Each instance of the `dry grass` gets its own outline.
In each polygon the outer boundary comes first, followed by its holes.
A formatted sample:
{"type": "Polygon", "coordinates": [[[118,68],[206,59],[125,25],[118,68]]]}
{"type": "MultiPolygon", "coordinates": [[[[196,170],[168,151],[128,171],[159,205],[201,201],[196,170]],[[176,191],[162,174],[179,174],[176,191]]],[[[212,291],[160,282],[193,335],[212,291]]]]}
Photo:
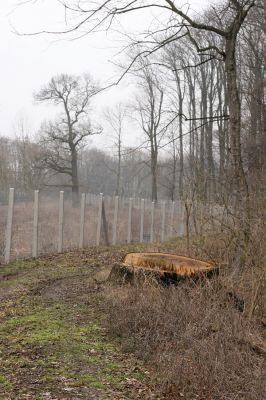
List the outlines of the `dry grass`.
{"type": "MultiPolygon", "coordinates": [[[[230,264],[222,268],[220,274],[212,279],[195,283],[188,281],[166,287],[149,283],[122,286],[110,285],[106,295],[107,328],[112,335],[119,336],[126,351],[134,352],[152,365],[157,376],[162,395],[169,399],[183,398],[189,400],[264,400],[266,391],[266,277],[265,250],[262,233],[257,227],[253,233],[245,270],[238,277],[237,281],[232,278],[232,269],[230,264]]],[[[184,241],[174,242],[164,245],[159,245],[156,250],[196,257],[225,265],[230,257],[229,239],[223,235],[194,238],[190,251],[186,253],[184,241]]]]}
{"type": "MultiPolygon", "coordinates": [[[[136,354],[148,363],[157,378],[158,388],[161,392],[160,398],[194,400],[264,400],[266,391],[266,357],[265,342],[266,338],[265,327],[266,304],[265,247],[265,225],[263,220],[254,227],[248,253],[246,268],[238,278],[237,282],[232,280],[230,259],[232,237],[228,232],[210,236],[196,236],[191,238],[191,247],[187,251],[185,241],[179,238],[167,243],[150,245],[146,247],[120,247],[109,248],[109,266],[127,251],[156,251],[189,256],[227,266],[223,268],[219,276],[212,279],[195,283],[188,280],[176,286],[164,287],[147,282],[143,285],[127,285],[119,286],[102,284],[100,307],[105,313],[108,332],[115,337],[119,337],[125,350],[136,354]],[[111,258],[119,248],[123,252],[111,258]]],[[[66,224],[69,228],[68,237],[73,237],[79,224],[78,209],[71,217],[71,208],[66,209],[66,224]],[[77,220],[73,226],[73,218],[77,220]]],[[[48,240],[53,241],[47,220],[44,212],[42,221],[48,240]]],[[[95,264],[103,266],[106,253],[100,249],[95,264]]],[[[86,235],[90,232],[89,227],[93,226],[93,213],[87,219],[86,235]]],[[[68,254],[66,258],[71,268],[78,263],[68,254]]],[[[50,223],[56,227],[56,209],[50,223]]],[[[91,259],[88,255],[84,261],[86,266],[91,266],[91,259]]],[[[90,206],[87,212],[96,212],[98,208],[90,206]]],[[[112,219],[111,206],[108,211],[112,219]]],[[[24,212],[25,219],[30,217],[24,212]]]]}
{"type": "Polygon", "coordinates": [[[214,400],[226,399],[261,400],[265,398],[266,388],[265,354],[260,354],[261,338],[244,314],[240,313],[235,303],[235,299],[229,296],[218,279],[200,286],[187,283],[180,286],[164,288],[151,286],[139,287],[123,287],[111,288],[106,300],[109,331],[116,336],[122,337],[125,350],[132,351],[149,362],[154,366],[164,394],[168,394],[169,398],[176,398],[214,400]]]}

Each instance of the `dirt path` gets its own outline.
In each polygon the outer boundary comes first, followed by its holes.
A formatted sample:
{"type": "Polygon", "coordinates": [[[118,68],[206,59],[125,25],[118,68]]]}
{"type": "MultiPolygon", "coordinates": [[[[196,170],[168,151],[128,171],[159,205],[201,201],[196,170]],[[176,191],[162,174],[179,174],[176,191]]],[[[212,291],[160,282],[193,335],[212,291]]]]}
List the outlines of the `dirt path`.
{"type": "Polygon", "coordinates": [[[91,249],[83,252],[72,252],[40,259],[35,261],[17,262],[0,269],[0,386],[0,399],[6,400],[13,399],[55,400],[72,399],[153,399],[158,398],[153,392],[149,373],[141,363],[131,355],[122,353],[118,343],[108,337],[102,324],[101,301],[101,292],[104,288],[106,278],[113,262],[121,258],[123,252],[91,249]]]}

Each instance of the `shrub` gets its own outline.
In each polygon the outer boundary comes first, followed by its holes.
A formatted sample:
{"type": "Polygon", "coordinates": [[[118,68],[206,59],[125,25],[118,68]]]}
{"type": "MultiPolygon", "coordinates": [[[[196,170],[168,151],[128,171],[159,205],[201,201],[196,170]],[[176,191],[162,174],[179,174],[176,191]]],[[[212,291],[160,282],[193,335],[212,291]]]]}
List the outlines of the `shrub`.
{"type": "Polygon", "coordinates": [[[253,345],[256,340],[256,334],[252,324],[245,314],[241,313],[238,308],[234,296],[230,296],[227,290],[225,277],[218,277],[211,281],[207,281],[196,285],[192,282],[186,282],[176,286],[163,287],[146,284],[142,286],[109,287],[106,300],[107,324],[110,333],[121,338],[125,350],[132,351],[152,364],[155,368],[161,389],[166,398],[177,398],[211,400],[225,399],[262,400],[266,392],[266,374],[263,365],[265,361],[265,354],[258,351],[258,347],[253,345]]]}

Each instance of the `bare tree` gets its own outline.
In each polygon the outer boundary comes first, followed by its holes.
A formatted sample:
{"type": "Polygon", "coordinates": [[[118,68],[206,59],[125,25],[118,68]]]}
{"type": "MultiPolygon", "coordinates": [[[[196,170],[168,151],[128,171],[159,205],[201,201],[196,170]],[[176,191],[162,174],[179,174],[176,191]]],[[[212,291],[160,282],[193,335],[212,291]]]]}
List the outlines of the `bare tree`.
{"type": "Polygon", "coordinates": [[[264,10],[262,1],[257,1],[262,7],[253,9],[248,18],[245,26],[240,37],[240,44],[238,50],[238,57],[241,68],[241,79],[239,79],[239,85],[242,96],[242,111],[244,115],[244,128],[247,134],[245,136],[245,148],[248,154],[248,166],[250,172],[260,170],[265,160],[266,117],[266,77],[265,73],[266,63],[266,10],[264,4],[264,10]]]}
{"type": "MultiPolygon", "coordinates": [[[[123,1],[111,0],[88,3],[86,8],[83,2],[66,0],[63,4],[66,12],[74,12],[78,18],[70,28],[66,29],[65,33],[77,32],[80,28],[94,31],[104,26],[109,27],[117,16],[127,13],[150,9],[157,9],[169,13],[169,24],[161,26],[154,31],[144,32],[144,40],[149,47],[140,53],[147,55],[151,54],[179,38],[187,35],[195,46],[196,51],[200,54],[208,54],[212,57],[216,56],[225,61],[225,69],[227,84],[228,105],[230,115],[229,130],[231,159],[233,171],[235,194],[237,202],[241,201],[243,190],[248,199],[248,187],[243,167],[240,136],[241,124],[240,103],[237,79],[236,46],[238,34],[245,20],[251,9],[255,4],[255,0],[226,0],[221,5],[213,6],[209,16],[206,22],[202,19],[192,17],[172,0],[162,0],[157,3],[147,0],[123,1]],[[221,38],[221,46],[217,46],[216,41],[206,41],[204,35],[207,31],[215,37],[221,38]],[[162,39],[162,31],[167,35],[162,39]],[[208,22],[212,18],[212,23],[208,22]]],[[[139,45],[140,39],[134,42],[139,45]]],[[[130,65],[139,57],[136,56],[130,65]]]]}
{"type": "Polygon", "coordinates": [[[44,171],[38,168],[39,161],[41,154],[41,150],[37,144],[31,140],[27,135],[23,136],[21,132],[17,132],[15,139],[0,137],[0,191],[5,191],[10,187],[14,187],[18,189],[21,194],[25,195],[34,188],[38,188],[42,181],[44,176],[44,171]]]}
{"type": "Polygon", "coordinates": [[[144,134],[147,138],[148,146],[150,153],[151,183],[151,196],[153,201],[157,201],[158,197],[158,162],[159,146],[165,132],[165,128],[163,118],[164,91],[163,87],[159,81],[158,77],[154,72],[151,67],[141,61],[138,71],[138,84],[140,88],[140,94],[137,98],[135,108],[139,118],[141,127],[144,134]]]}
{"type": "Polygon", "coordinates": [[[240,101],[237,80],[236,46],[238,34],[249,12],[255,4],[255,0],[228,0],[219,6],[213,7],[210,15],[213,21],[212,23],[191,17],[189,13],[185,12],[171,0],[162,0],[157,3],[139,0],[118,2],[117,0],[109,0],[89,5],[86,9],[79,1],[69,4],[66,0],[64,4],[65,10],[75,11],[80,17],[79,21],[65,32],[73,32],[86,26],[91,30],[95,30],[107,23],[109,27],[114,18],[122,14],[148,9],[157,9],[169,12],[169,23],[167,27],[163,25],[155,31],[145,34],[147,44],[154,46],[145,51],[146,55],[150,54],[171,42],[178,39],[183,30],[183,36],[187,34],[198,53],[219,56],[225,63],[225,70],[227,85],[228,106],[230,115],[229,130],[231,162],[233,173],[233,181],[236,209],[241,208],[245,216],[245,236],[248,241],[248,233],[249,195],[248,186],[243,166],[240,137],[241,127],[240,101]],[[215,41],[206,41],[204,35],[206,31],[221,38],[221,47],[217,46],[215,41]],[[162,40],[161,35],[163,30],[168,36],[162,40]],[[245,210],[243,210],[243,198],[245,198],[245,210]]]}
{"type": "MultiPolygon", "coordinates": [[[[184,143],[183,132],[184,120],[183,122],[184,114],[184,102],[186,89],[186,85],[184,72],[183,68],[185,61],[184,53],[184,49],[181,43],[174,42],[167,47],[162,55],[164,64],[167,67],[171,73],[171,78],[174,80],[173,95],[171,96],[174,100],[170,102],[175,106],[173,112],[176,113],[178,121],[178,125],[179,157],[178,156],[179,164],[179,183],[178,187],[179,191],[179,197],[182,198],[183,196],[184,167],[184,143]]],[[[174,141],[173,146],[176,148],[177,142],[175,135],[171,137],[174,141]]],[[[169,90],[169,84],[168,86],[168,92],[169,90]]]]}
{"type": "MultiPolygon", "coordinates": [[[[238,83],[238,75],[236,51],[239,33],[249,14],[256,4],[265,10],[263,2],[259,0],[225,0],[219,4],[213,5],[203,17],[192,17],[188,8],[181,7],[171,0],[162,0],[155,2],[148,0],[122,1],[112,0],[93,2],[81,2],[77,0],[71,1],[66,0],[63,5],[66,12],[75,13],[74,24],[64,32],[71,33],[86,29],[88,33],[104,27],[108,30],[116,18],[123,14],[132,13],[153,9],[161,12],[156,20],[156,25],[150,25],[148,31],[143,29],[143,35],[133,39],[131,46],[138,46],[141,50],[131,61],[119,80],[128,72],[139,57],[149,57],[168,44],[186,36],[194,46],[196,52],[203,57],[202,64],[215,57],[224,64],[226,95],[226,101],[229,113],[229,152],[232,175],[232,190],[235,216],[237,216],[239,235],[237,246],[238,259],[236,265],[243,264],[246,249],[249,241],[250,227],[250,212],[249,187],[243,163],[243,158],[241,144],[241,102],[238,83]],[[161,15],[163,15],[162,22],[158,24],[161,15]],[[167,23],[164,18],[169,15],[167,23]]],[[[211,140],[212,135],[210,123],[202,134],[202,138],[208,139],[209,165],[213,165],[211,140]]],[[[202,111],[203,118],[207,118],[205,110],[202,111]]],[[[263,110],[265,115],[265,106],[263,110]]]]}
{"type": "Polygon", "coordinates": [[[51,103],[60,107],[61,112],[55,120],[44,123],[41,128],[42,142],[46,150],[43,161],[45,166],[57,174],[64,174],[70,177],[73,197],[73,202],[77,201],[79,189],[78,162],[78,154],[80,149],[86,145],[86,140],[88,136],[101,132],[100,128],[94,129],[88,116],[90,108],[90,101],[98,89],[96,84],[89,75],[77,76],[62,74],[55,77],[34,96],[37,101],[51,103]]]}
{"type": "MultiPolygon", "coordinates": [[[[165,169],[165,172],[161,174],[160,185],[167,189],[167,194],[173,202],[177,198],[176,193],[178,188],[177,181],[178,177],[178,173],[181,174],[180,169],[178,172],[178,163],[180,166],[179,159],[180,161],[178,143],[176,135],[177,129],[176,124],[172,124],[171,129],[167,135],[169,142],[169,149],[168,153],[169,155],[162,165],[162,168],[165,169]]],[[[179,184],[178,196],[179,200],[181,195],[180,189],[180,185],[179,184]]],[[[178,183],[180,184],[180,178],[178,183]]]]}
{"type": "Polygon", "coordinates": [[[114,133],[114,141],[115,151],[117,155],[116,183],[115,194],[117,196],[121,194],[121,176],[122,154],[122,142],[123,126],[127,113],[127,108],[120,103],[112,109],[107,109],[105,113],[105,117],[108,123],[112,129],[114,133]]]}

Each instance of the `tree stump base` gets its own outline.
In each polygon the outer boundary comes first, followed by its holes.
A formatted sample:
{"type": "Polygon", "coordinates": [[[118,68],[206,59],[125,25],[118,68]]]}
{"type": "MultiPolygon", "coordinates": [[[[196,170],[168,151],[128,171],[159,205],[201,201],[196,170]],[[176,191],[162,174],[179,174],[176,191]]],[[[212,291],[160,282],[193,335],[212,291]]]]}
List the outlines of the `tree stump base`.
{"type": "Polygon", "coordinates": [[[186,257],[169,254],[159,253],[128,253],[122,262],[114,264],[109,276],[109,280],[119,283],[130,283],[148,281],[154,281],[165,284],[176,283],[185,279],[190,278],[194,280],[204,277],[210,277],[219,269],[209,263],[186,257]]]}

